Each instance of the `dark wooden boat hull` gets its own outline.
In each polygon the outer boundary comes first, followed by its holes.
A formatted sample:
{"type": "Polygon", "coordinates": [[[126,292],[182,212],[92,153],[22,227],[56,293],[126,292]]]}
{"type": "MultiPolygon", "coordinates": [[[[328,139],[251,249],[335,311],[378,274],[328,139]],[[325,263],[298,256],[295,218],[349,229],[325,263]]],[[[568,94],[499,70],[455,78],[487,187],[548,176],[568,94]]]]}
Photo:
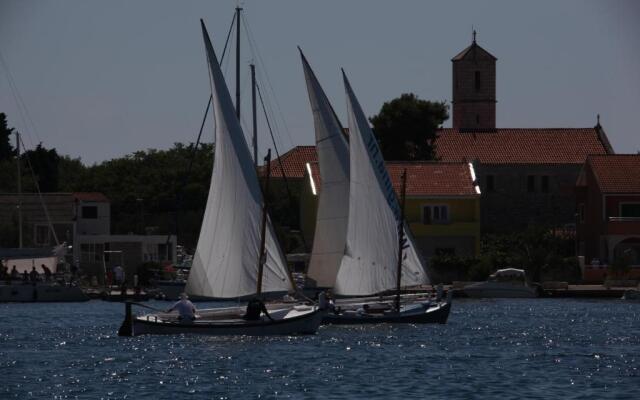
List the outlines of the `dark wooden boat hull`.
{"type": "Polygon", "coordinates": [[[346,325],[365,324],[388,323],[409,323],[416,324],[435,323],[444,324],[447,322],[451,307],[451,301],[440,302],[437,307],[431,307],[425,310],[421,313],[405,315],[401,314],[368,314],[364,315],[342,314],[329,313],[324,316],[323,323],[328,324],[341,324],[346,325]]]}
{"type": "Polygon", "coordinates": [[[155,320],[151,317],[125,317],[125,321],[119,332],[120,336],[135,336],[147,334],[173,335],[178,334],[194,334],[216,336],[232,336],[236,335],[257,336],[286,335],[296,335],[315,334],[321,323],[325,312],[316,308],[315,310],[301,315],[272,321],[265,319],[258,321],[250,321],[238,320],[202,322],[197,321],[193,323],[181,323],[174,321],[161,321],[155,320]],[[127,318],[131,319],[127,324],[127,318]]]}

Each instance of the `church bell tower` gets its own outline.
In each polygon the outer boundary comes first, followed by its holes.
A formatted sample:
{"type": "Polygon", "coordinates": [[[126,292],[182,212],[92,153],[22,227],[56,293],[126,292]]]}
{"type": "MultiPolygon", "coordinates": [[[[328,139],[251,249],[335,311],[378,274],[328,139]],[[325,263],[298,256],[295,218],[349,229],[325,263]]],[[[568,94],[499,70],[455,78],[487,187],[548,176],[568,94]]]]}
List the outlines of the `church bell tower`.
{"type": "Polygon", "coordinates": [[[496,58],[476,43],[476,34],[474,30],[472,44],[457,55],[452,60],[453,91],[452,89],[453,128],[462,131],[491,131],[496,129],[496,58]]]}

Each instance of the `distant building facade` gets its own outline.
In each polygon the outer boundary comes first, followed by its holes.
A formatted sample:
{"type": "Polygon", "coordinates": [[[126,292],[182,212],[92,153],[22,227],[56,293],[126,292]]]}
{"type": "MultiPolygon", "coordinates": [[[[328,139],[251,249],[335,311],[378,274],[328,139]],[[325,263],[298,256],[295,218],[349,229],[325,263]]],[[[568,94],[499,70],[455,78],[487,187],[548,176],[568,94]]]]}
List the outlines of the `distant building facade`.
{"type": "Polygon", "coordinates": [[[640,155],[602,155],[588,157],[576,183],[576,196],[578,253],[585,257],[586,264],[611,264],[618,258],[624,258],[633,265],[640,267],[640,155]]]}
{"type": "MultiPolygon", "coordinates": [[[[436,255],[478,256],[480,251],[480,190],[475,183],[473,166],[468,163],[400,162],[387,162],[386,166],[396,193],[400,193],[402,171],[407,170],[407,181],[405,211],[406,220],[409,225],[417,246],[422,256],[428,259],[436,255]]],[[[306,236],[312,239],[315,230],[316,214],[321,182],[318,166],[316,162],[307,164],[305,175],[306,184],[301,193],[301,224],[306,236]]],[[[343,206],[348,207],[348,199],[343,206]]]]}
{"type": "Polygon", "coordinates": [[[594,154],[612,154],[613,150],[602,127],[598,124],[592,128],[528,128],[510,129],[496,128],[496,64],[497,58],[477,44],[474,33],[473,43],[452,59],[452,90],[453,128],[441,129],[435,142],[437,159],[446,162],[473,162],[483,191],[481,202],[482,227],[484,232],[503,233],[522,230],[531,224],[558,226],[574,223],[575,206],[574,183],[587,156],[594,154]]]}
{"type": "MultiPolygon", "coordinates": [[[[507,233],[520,231],[533,224],[555,227],[573,227],[575,223],[575,184],[583,164],[589,155],[615,154],[599,121],[594,127],[580,128],[496,128],[496,57],[478,45],[474,37],[472,44],[452,58],[452,113],[453,127],[440,129],[434,142],[436,156],[439,161],[447,163],[473,163],[482,192],[480,203],[483,233],[507,233]]],[[[271,162],[272,174],[276,180],[282,177],[282,168],[294,187],[300,188],[301,177],[305,172],[305,164],[318,161],[314,146],[298,146],[283,155],[281,168],[277,159],[271,162]]],[[[301,213],[301,218],[308,218],[301,213]]]]}
{"type": "Polygon", "coordinates": [[[65,243],[73,249],[68,261],[77,265],[86,273],[101,278],[105,268],[123,263],[127,273],[133,275],[138,265],[146,261],[165,262],[176,262],[176,235],[111,235],[111,225],[110,202],[103,193],[95,193],[77,192],[75,193],[24,193],[20,195],[13,193],[0,193],[0,226],[16,227],[18,223],[18,208],[22,210],[23,247],[29,248],[54,246],[58,243],[65,243]],[[121,251],[121,253],[109,253],[109,251],[121,251]]]}

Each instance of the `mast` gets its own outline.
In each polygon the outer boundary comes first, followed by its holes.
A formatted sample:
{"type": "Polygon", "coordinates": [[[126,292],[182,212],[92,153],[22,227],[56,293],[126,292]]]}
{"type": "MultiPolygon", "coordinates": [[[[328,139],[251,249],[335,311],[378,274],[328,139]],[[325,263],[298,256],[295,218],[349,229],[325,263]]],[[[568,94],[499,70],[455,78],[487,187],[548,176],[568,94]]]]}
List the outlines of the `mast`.
{"type": "Polygon", "coordinates": [[[236,115],[239,121],[240,119],[240,27],[240,15],[242,8],[238,6],[236,9],[236,115]]]}
{"type": "Polygon", "coordinates": [[[270,173],[271,150],[269,149],[265,160],[266,170],[266,174],[263,198],[263,204],[261,228],[261,237],[260,248],[258,258],[258,270],[257,285],[256,296],[261,296],[262,287],[263,269],[266,258],[265,249],[266,229],[267,225],[268,205],[268,195],[269,183],[271,172],[270,173]]]}
{"type": "Polygon", "coordinates": [[[20,134],[16,130],[16,146],[17,152],[16,163],[17,167],[18,197],[18,220],[19,242],[19,248],[23,248],[22,215],[22,201],[21,197],[22,193],[21,180],[20,150],[20,134]]]}
{"type": "Polygon", "coordinates": [[[401,189],[400,205],[401,211],[400,218],[398,222],[398,257],[397,270],[396,293],[396,297],[395,302],[397,311],[400,312],[400,296],[401,286],[402,264],[403,253],[404,237],[404,228],[405,206],[406,184],[406,168],[405,168],[402,175],[401,180],[402,184],[401,189]]]}
{"type": "Polygon", "coordinates": [[[255,68],[255,64],[250,64],[251,71],[252,87],[252,107],[253,129],[253,136],[252,140],[253,150],[254,166],[257,170],[258,162],[258,156],[257,133],[257,118],[256,105],[257,107],[256,98],[256,87],[255,68]]]}

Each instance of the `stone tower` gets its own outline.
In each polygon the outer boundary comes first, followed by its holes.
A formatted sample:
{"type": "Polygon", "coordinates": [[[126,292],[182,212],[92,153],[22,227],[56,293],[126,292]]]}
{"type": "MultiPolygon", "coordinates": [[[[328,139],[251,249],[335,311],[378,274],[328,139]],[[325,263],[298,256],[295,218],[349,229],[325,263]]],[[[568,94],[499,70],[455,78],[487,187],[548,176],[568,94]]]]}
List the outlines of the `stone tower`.
{"type": "Polygon", "coordinates": [[[452,59],[453,93],[452,99],[453,111],[453,128],[462,131],[490,131],[496,129],[496,58],[477,44],[474,31],[472,44],[457,55],[452,59]]]}

